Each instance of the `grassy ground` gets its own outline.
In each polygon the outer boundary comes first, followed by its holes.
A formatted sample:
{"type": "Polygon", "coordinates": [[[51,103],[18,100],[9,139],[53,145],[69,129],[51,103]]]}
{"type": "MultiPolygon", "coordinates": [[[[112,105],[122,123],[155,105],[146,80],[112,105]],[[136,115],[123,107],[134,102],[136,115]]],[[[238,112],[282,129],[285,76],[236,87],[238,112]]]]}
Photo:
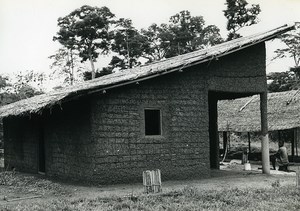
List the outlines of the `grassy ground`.
{"type": "Polygon", "coordinates": [[[253,171],[248,172],[241,171],[242,167],[237,165],[233,168],[221,171],[213,171],[210,179],[183,181],[163,181],[163,193],[157,194],[144,194],[142,184],[103,186],[87,186],[55,182],[39,176],[10,172],[0,173],[0,210],[106,210],[201,210],[300,210],[300,193],[295,184],[295,173],[288,173],[280,175],[273,175],[269,176],[253,171]],[[26,199],[23,198],[33,196],[38,196],[38,198],[26,199]]]}
{"type": "Polygon", "coordinates": [[[33,205],[18,205],[15,210],[299,210],[300,208],[299,199],[300,195],[298,190],[293,187],[275,187],[271,189],[229,189],[213,191],[214,190],[203,190],[192,187],[188,187],[158,195],[144,195],[138,196],[116,197],[100,198],[88,199],[84,198],[73,200],[62,199],[60,200],[54,200],[49,202],[37,203],[33,205]]]}

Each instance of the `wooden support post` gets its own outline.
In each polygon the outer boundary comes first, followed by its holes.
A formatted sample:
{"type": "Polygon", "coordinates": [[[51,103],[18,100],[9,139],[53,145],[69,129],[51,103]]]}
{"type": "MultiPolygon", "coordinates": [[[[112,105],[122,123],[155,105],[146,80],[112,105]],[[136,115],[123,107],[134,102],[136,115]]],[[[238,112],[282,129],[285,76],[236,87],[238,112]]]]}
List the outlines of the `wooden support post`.
{"type": "Polygon", "coordinates": [[[295,151],[295,143],[297,134],[296,133],[296,129],[294,128],[293,130],[294,134],[293,132],[293,137],[291,145],[292,156],[292,160],[294,163],[295,151]]]}
{"type": "Polygon", "coordinates": [[[248,141],[248,152],[249,150],[248,154],[248,158],[250,161],[251,149],[251,141],[250,132],[247,133],[248,141]]]}
{"type": "Polygon", "coordinates": [[[227,143],[227,133],[225,130],[223,133],[223,146],[224,154],[226,149],[227,143]]]}
{"type": "Polygon", "coordinates": [[[296,134],[295,146],[296,148],[296,155],[298,158],[298,148],[299,134],[299,128],[295,128],[296,134]]]}
{"type": "Polygon", "coordinates": [[[229,131],[227,131],[227,150],[230,151],[230,146],[231,132],[229,131]]]}
{"type": "Polygon", "coordinates": [[[260,94],[260,103],[261,121],[261,135],[262,137],[261,142],[262,160],[262,172],[266,174],[270,174],[270,167],[269,148],[268,127],[267,112],[267,92],[264,92],[260,94]]]}

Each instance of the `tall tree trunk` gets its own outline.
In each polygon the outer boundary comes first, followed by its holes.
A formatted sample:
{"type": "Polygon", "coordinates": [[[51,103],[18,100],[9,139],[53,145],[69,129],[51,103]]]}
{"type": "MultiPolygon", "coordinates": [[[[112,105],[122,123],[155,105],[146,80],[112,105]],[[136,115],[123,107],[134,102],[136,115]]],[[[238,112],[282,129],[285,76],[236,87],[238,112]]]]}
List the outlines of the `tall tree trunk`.
{"type": "Polygon", "coordinates": [[[90,78],[94,79],[95,77],[95,69],[92,55],[91,50],[90,48],[89,50],[89,58],[91,65],[91,75],[92,77],[90,78]]]}
{"type": "Polygon", "coordinates": [[[128,38],[127,31],[126,32],[126,42],[127,52],[128,62],[128,66],[131,70],[132,67],[130,59],[130,55],[129,48],[128,38]]]}
{"type": "Polygon", "coordinates": [[[74,83],[74,61],[72,49],[70,51],[71,65],[71,71],[70,80],[70,84],[73,85],[74,83]]]}

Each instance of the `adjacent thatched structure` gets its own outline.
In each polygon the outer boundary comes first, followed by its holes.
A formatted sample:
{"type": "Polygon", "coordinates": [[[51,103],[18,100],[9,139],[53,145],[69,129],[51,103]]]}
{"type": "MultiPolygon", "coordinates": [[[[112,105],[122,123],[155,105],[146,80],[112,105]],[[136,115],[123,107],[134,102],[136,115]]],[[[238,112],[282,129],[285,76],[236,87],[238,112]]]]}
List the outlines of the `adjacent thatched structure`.
{"type": "MultiPolygon", "coordinates": [[[[295,155],[298,156],[298,147],[300,143],[300,90],[294,90],[290,91],[273,93],[268,93],[268,131],[277,131],[278,139],[282,139],[282,131],[289,130],[290,135],[293,134],[290,138],[291,144],[291,161],[296,161],[295,155]]],[[[260,96],[254,95],[255,96],[231,100],[219,101],[218,106],[219,115],[218,118],[218,130],[223,132],[223,134],[227,132],[248,132],[249,150],[250,152],[250,132],[260,132],[261,130],[260,96]]]]}
{"type": "MultiPolygon", "coordinates": [[[[247,132],[257,132],[261,130],[260,107],[260,99],[258,95],[254,96],[232,100],[227,100],[219,101],[218,106],[218,123],[219,131],[247,132]]],[[[268,93],[268,130],[273,131],[289,129],[300,127],[300,90],[293,90],[291,91],[272,93],[268,93]]]]}
{"type": "MultiPolygon", "coordinates": [[[[14,167],[18,170],[35,173],[39,172],[51,176],[81,180],[87,180],[104,184],[113,183],[141,181],[143,170],[161,169],[163,179],[180,179],[209,177],[211,168],[219,168],[219,149],[217,121],[217,102],[221,99],[229,99],[256,94],[260,94],[264,106],[260,110],[266,115],[266,51],[264,42],[290,30],[295,27],[286,25],[279,28],[247,37],[241,38],[205,49],[182,55],[140,67],[115,73],[71,87],[58,90],[53,92],[17,102],[0,108],[0,117],[3,117],[5,150],[5,168],[14,167]]],[[[264,114],[262,127],[266,135],[267,118],[264,114]]],[[[268,160],[263,160],[263,168],[269,171],[268,160]]],[[[263,153],[263,158],[268,159],[268,148],[263,153]]],[[[264,143],[269,140],[265,134],[264,143]]]]}

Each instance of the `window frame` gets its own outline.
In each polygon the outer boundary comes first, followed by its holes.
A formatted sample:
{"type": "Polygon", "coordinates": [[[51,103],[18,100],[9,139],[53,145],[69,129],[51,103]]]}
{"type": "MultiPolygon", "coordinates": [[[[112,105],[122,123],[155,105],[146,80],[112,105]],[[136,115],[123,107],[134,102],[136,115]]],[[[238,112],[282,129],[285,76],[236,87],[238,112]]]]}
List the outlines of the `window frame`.
{"type": "Polygon", "coordinates": [[[149,138],[159,138],[163,136],[163,127],[162,114],[162,110],[161,108],[153,107],[145,107],[143,110],[143,133],[144,137],[149,138]],[[159,112],[160,122],[159,120],[160,134],[158,135],[146,135],[146,124],[145,111],[147,110],[158,110],[159,112]]]}

